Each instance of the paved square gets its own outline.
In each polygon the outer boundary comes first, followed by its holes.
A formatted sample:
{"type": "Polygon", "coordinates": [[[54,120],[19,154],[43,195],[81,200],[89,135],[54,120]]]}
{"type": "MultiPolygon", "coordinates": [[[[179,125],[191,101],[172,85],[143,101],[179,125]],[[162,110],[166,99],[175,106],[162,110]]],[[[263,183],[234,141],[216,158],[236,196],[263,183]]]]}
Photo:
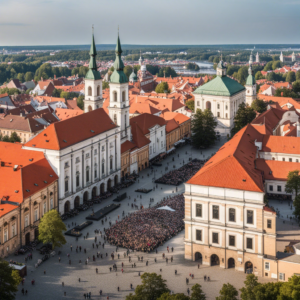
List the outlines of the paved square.
{"type": "MultiPolygon", "coordinates": [[[[110,299],[123,299],[131,292],[130,283],[135,287],[142,282],[138,272],[155,272],[162,275],[167,281],[168,288],[177,293],[187,293],[187,288],[197,283],[201,284],[208,299],[215,299],[223,284],[229,282],[234,285],[237,289],[241,288],[246,277],[244,273],[228,269],[224,270],[217,266],[213,267],[203,266],[198,269],[197,262],[188,261],[184,259],[184,231],[170,240],[164,245],[158,248],[158,254],[135,252],[128,254],[132,257],[132,264],[128,262],[128,257],[124,257],[125,249],[119,249],[120,259],[116,256],[113,262],[110,255],[116,248],[107,244],[103,247],[93,248],[93,244],[95,235],[94,231],[97,229],[102,231],[109,226],[108,221],[115,222],[118,217],[122,215],[123,210],[126,214],[133,211],[130,205],[137,194],[134,190],[138,188],[151,188],[155,185],[152,182],[153,174],[148,177],[149,169],[140,172],[139,184],[138,182],[124,190],[131,199],[127,198],[121,202],[121,207],[107,215],[107,221],[102,225],[101,221],[94,221],[92,225],[82,231],[83,235],[77,242],[75,238],[66,235],[67,244],[62,247],[61,262],[59,263],[57,254],[42,264],[36,269],[34,265],[41,256],[37,251],[33,251],[33,260],[28,261],[28,274],[25,280],[24,289],[28,290],[28,298],[48,300],[59,299],[84,299],[84,293],[91,292],[92,299],[105,299],[109,295],[110,299]],[[173,255],[174,261],[167,264],[162,258],[163,252],[169,258],[173,255]],[[98,251],[103,255],[103,259],[96,259],[93,263],[92,258],[98,251]],[[191,272],[195,277],[187,286],[185,280],[191,272]],[[117,266],[117,272],[108,270],[115,262],[117,266]],[[174,247],[174,253],[167,253],[167,246],[174,247]],[[210,276],[211,282],[204,282],[204,275],[210,276]],[[82,251],[77,254],[75,250],[77,245],[82,247],[82,251]],[[120,272],[122,261],[124,265],[124,273],[120,272]],[[83,237],[89,231],[89,237],[85,241],[83,237]],[[138,255],[143,257],[143,262],[138,261],[138,255]],[[66,255],[70,253],[71,266],[66,255]],[[30,285],[33,278],[36,282],[35,286],[30,285]],[[102,298],[98,295],[101,288],[103,292],[102,298]],[[89,257],[89,262],[86,266],[85,260],[89,257]],[[133,262],[137,264],[135,268],[131,267],[133,262]],[[86,255],[83,250],[85,247],[87,251],[86,255]],[[72,244],[73,251],[69,250],[72,244]],[[116,291],[119,285],[120,292],[116,291]],[[149,265],[145,266],[148,259],[149,265]],[[156,257],[157,263],[153,262],[156,257]],[[174,276],[177,269],[178,274],[174,276]],[[95,273],[98,267],[98,274],[95,273]]],[[[183,165],[183,160],[187,163],[189,157],[203,159],[217,151],[225,141],[224,137],[220,142],[210,149],[201,151],[193,149],[189,146],[178,149],[176,154],[165,159],[162,166],[156,168],[156,179],[165,173],[165,168],[169,162],[169,171],[174,165],[178,168],[183,165]],[[175,162],[171,160],[175,155],[175,162]]],[[[158,188],[148,194],[142,194],[142,199],[137,200],[137,205],[142,204],[147,208],[149,204],[149,199],[154,198],[154,204],[161,200],[164,196],[174,195],[176,187],[162,184],[158,184],[158,188]]],[[[90,209],[73,218],[65,221],[68,226],[73,222],[80,224],[85,221],[85,217],[92,211],[90,209]]],[[[113,196],[93,206],[95,211],[111,203],[115,196],[113,196]]],[[[23,262],[25,257],[21,255],[16,257],[14,256],[7,258],[23,262]]],[[[184,184],[178,186],[178,193],[184,193],[184,184]]],[[[20,286],[16,300],[23,299],[20,286]]],[[[99,241],[103,242],[103,238],[97,235],[99,241]]],[[[266,281],[260,277],[260,281],[266,281]]]]}

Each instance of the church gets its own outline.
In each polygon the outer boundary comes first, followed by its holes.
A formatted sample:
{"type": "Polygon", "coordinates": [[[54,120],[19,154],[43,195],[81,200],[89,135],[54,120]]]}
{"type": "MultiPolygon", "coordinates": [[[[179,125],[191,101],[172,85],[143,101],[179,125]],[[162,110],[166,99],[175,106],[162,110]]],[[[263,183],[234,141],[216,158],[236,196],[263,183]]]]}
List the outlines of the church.
{"type": "Polygon", "coordinates": [[[249,73],[245,87],[235,80],[226,75],[226,70],[222,58],[217,66],[217,77],[201,86],[194,91],[193,94],[195,98],[195,111],[198,109],[210,109],[217,120],[218,124],[218,128],[228,133],[234,127],[234,118],[240,104],[245,102],[251,105],[252,101],[256,99],[256,85],[251,63],[249,65],[249,73]]]}

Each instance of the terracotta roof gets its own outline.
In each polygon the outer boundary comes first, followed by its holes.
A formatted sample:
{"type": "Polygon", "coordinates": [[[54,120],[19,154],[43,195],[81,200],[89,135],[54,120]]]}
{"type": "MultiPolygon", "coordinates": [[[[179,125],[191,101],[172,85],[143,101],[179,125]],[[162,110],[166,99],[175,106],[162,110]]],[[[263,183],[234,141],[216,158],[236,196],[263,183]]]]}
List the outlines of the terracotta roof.
{"type": "Polygon", "coordinates": [[[157,116],[145,113],[138,116],[134,117],[130,119],[130,123],[137,123],[142,131],[144,135],[149,133],[150,131],[148,130],[156,125],[162,126],[166,125],[166,121],[162,118],[157,116]]]}
{"type": "Polygon", "coordinates": [[[190,118],[186,116],[181,113],[173,112],[165,112],[161,114],[160,117],[162,117],[166,120],[169,120],[173,119],[178,123],[176,124],[181,124],[185,122],[190,120],[190,118]]]}
{"type": "Polygon", "coordinates": [[[258,132],[252,125],[248,125],[242,129],[229,141],[222,147],[219,150],[187,183],[196,185],[220,187],[259,192],[264,192],[264,187],[262,179],[261,172],[255,168],[255,164],[254,162],[257,148],[253,142],[262,136],[258,132]]]}
{"type": "Polygon", "coordinates": [[[132,149],[136,147],[136,145],[129,141],[125,141],[125,142],[121,144],[121,154],[132,149]]]}
{"type": "Polygon", "coordinates": [[[63,149],[87,139],[97,136],[99,134],[115,128],[117,127],[103,109],[99,108],[90,112],[79,115],[50,125],[42,132],[33,138],[24,145],[30,147],[46,149],[59,150],[63,149]]]}
{"type": "Polygon", "coordinates": [[[9,95],[6,93],[2,94],[0,94],[0,98],[8,97],[9,95]]]}
{"type": "Polygon", "coordinates": [[[66,100],[66,104],[69,109],[80,110],[82,110],[78,107],[77,103],[77,100],[66,100]]]}
{"type": "Polygon", "coordinates": [[[140,103],[141,102],[137,103],[132,103],[130,106],[129,113],[132,114],[137,114],[135,113],[141,114],[145,113],[154,114],[158,113],[161,111],[156,108],[152,106],[148,103],[144,102],[145,103],[140,103]]]}
{"type": "MultiPolygon", "coordinates": [[[[44,156],[43,152],[36,151],[24,150],[20,144],[0,142],[0,159],[4,166],[0,166],[0,174],[1,180],[0,193],[2,200],[6,200],[18,203],[22,203],[24,199],[34,194],[43,189],[59,178],[57,176],[44,156]],[[15,170],[13,166],[17,166],[15,170]]],[[[17,206],[9,204],[0,204],[0,208],[4,211],[0,210],[0,217],[4,215],[17,207],[17,206]]]]}
{"type": "Polygon", "coordinates": [[[299,154],[300,152],[300,140],[298,137],[288,136],[280,136],[266,135],[263,137],[262,150],[264,152],[280,153],[295,154],[299,154]]]}
{"type": "Polygon", "coordinates": [[[167,122],[166,128],[166,132],[168,133],[178,128],[179,128],[179,126],[175,120],[173,119],[169,120],[167,122]]]}
{"type": "Polygon", "coordinates": [[[259,99],[266,101],[270,101],[277,102],[280,106],[283,109],[288,110],[288,106],[287,105],[288,103],[293,106],[297,109],[300,109],[300,103],[299,103],[292,98],[288,97],[283,97],[267,96],[262,94],[258,94],[257,97],[259,99]]]}
{"type": "Polygon", "coordinates": [[[132,121],[133,117],[130,121],[132,137],[134,144],[139,148],[141,148],[149,144],[150,142],[150,140],[144,135],[142,130],[136,122],[132,121]]]}
{"type": "Polygon", "coordinates": [[[61,121],[64,120],[80,115],[84,113],[81,109],[72,109],[56,108],[55,113],[56,115],[61,121]]]}
{"type": "Polygon", "coordinates": [[[276,214],[276,213],[272,208],[265,206],[263,208],[264,211],[271,212],[272,214],[276,214]]]}

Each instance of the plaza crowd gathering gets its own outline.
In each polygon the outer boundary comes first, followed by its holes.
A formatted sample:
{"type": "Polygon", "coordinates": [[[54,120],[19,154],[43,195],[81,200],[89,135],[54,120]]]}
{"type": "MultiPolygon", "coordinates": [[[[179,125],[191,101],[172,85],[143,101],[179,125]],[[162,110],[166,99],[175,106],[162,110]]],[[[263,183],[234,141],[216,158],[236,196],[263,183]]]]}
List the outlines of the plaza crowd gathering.
{"type": "Polygon", "coordinates": [[[184,229],[184,224],[183,220],[184,216],[184,199],[183,195],[176,195],[176,196],[165,198],[155,206],[151,208],[143,209],[131,214],[110,228],[105,231],[107,241],[111,244],[133,250],[148,252],[148,251],[152,251],[177,234],[184,229]],[[167,206],[176,211],[162,210],[157,208],[167,206]]]}

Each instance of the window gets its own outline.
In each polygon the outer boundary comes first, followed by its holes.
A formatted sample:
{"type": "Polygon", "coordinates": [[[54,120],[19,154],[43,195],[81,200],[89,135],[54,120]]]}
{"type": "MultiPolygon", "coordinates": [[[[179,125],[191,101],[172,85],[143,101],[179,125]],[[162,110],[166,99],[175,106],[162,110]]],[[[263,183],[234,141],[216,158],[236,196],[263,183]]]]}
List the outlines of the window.
{"type": "Polygon", "coordinates": [[[292,158],[289,158],[289,162],[292,162],[292,158]]]}
{"type": "Polygon", "coordinates": [[[251,238],[247,238],[246,241],[246,248],[249,249],[253,249],[253,239],[251,238]]]}
{"type": "Polygon", "coordinates": [[[229,246],[231,246],[235,247],[235,236],[229,235],[229,246]]]}
{"type": "Polygon", "coordinates": [[[265,262],[265,270],[270,271],[270,263],[269,262],[265,262]]]}
{"type": "Polygon", "coordinates": [[[161,131],[161,136],[163,136],[163,131],[161,131]]]}
{"type": "Polygon", "coordinates": [[[114,144],[114,142],[110,142],[110,148],[113,148],[114,144]]]}
{"type": "Polygon", "coordinates": [[[277,191],[279,192],[283,191],[281,189],[281,186],[277,186],[277,191]]]}
{"type": "Polygon", "coordinates": [[[196,240],[198,241],[202,241],[202,230],[196,230],[196,240]]]}
{"type": "Polygon", "coordinates": [[[105,164],[103,160],[102,165],[102,174],[104,174],[105,170],[105,164]]]}
{"type": "Polygon", "coordinates": [[[151,156],[152,152],[152,146],[150,146],[150,152],[149,150],[151,156]]]}
{"type": "Polygon", "coordinates": [[[50,210],[54,209],[53,208],[53,198],[51,198],[50,201],[50,210]]]}
{"type": "Polygon", "coordinates": [[[97,155],[97,149],[94,150],[94,155],[97,155]]]}
{"type": "Polygon", "coordinates": [[[279,280],[280,280],[284,281],[285,279],[285,273],[279,273],[279,280]]]}
{"type": "Polygon", "coordinates": [[[86,167],[86,182],[89,182],[90,180],[89,174],[90,175],[89,171],[89,167],[86,167]]]}
{"type": "Polygon", "coordinates": [[[68,183],[68,179],[65,179],[65,193],[69,192],[68,191],[69,186],[68,183]]]}
{"type": "Polygon", "coordinates": [[[218,233],[212,233],[212,242],[218,244],[218,233]]]}
{"type": "Polygon", "coordinates": [[[80,174],[77,170],[76,175],[76,187],[79,187],[80,183],[80,174]]]}
{"type": "Polygon", "coordinates": [[[163,148],[163,141],[161,141],[161,148],[163,148]]]}
{"type": "Polygon", "coordinates": [[[198,100],[197,102],[197,106],[200,106],[200,102],[198,100]]]}
{"type": "Polygon", "coordinates": [[[5,243],[8,239],[8,233],[7,228],[4,232],[4,241],[5,243]]]}
{"type": "Polygon", "coordinates": [[[29,227],[29,216],[27,215],[26,214],[25,219],[24,224],[25,222],[25,229],[28,225],[29,227]]]}
{"type": "Polygon", "coordinates": [[[272,220],[267,220],[267,228],[271,229],[272,227],[272,220]]]}
{"type": "Polygon", "coordinates": [[[114,114],[114,122],[117,126],[117,114],[114,114]]]}
{"type": "Polygon", "coordinates": [[[34,212],[34,221],[37,221],[38,219],[38,210],[37,208],[34,212]]]}
{"type": "Polygon", "coordinates": [[[228,110],[228,106],[226,104],[225,109],[226,110],[228,110]]]}
{"type": "Polygon", "coordinates": [[[102,152],[106,151],[105,150],[105,146],[102,146],[102,152]]]}
{"type": "Polygon", "coordinates": [[[79,163],[80,162],[80,158],[78,156],[76,159],[76,163],[79,163]]]}
{"type": "Polygon", "coordinates": [[[219,219],[219,206],[213,205],[213,219],[219,219]]]}
{"type": "Polygon", "coordinates": [[[44,202],[43,205],[43,216],[46,212],[46,202],[44,202]]]}
{"type": "Polygon", "coordinates": [[[126,100],[125,91],[123,91],[122,94],[122,102],[125,102],[126,100]]]}
{"type": "Polygon", "coordinates": [[[299,161],[297,158],[296,160],[297,164],[299,161]]]}
{"type": "Polygon", "coordinates": [[[67,162],[65,162],[64,168],[68,168],[69,167],[69,163],[67,162]]]}
{"type": "Polygon", "coordinates": [[[220,117],[220,112],[217,112],[217,117],[220,117]]]}
{"type": "Polygon", "coordinates": [[[229,221],[231,222],[235,222],[236,221],[235,217],[236,219],[235,214],[235,209],[234,208],[230,208],[229,211],[229,221]]]}
{"type": "Polygon", "coordinates": [[[272,160],[275,160],[275,157],[272,157],[272,160]]]}
{"type": "Polygon", "coordinates": [[[100,96],[100,86],[97,86],[97,96],[100,96]]]}
{"type": "Polygon", "coordinates": [[[117,92],[115,91],[114,90],[113,95],[114,102],[117,102],[117,92]]]}
{"type": "Polygon", "coordinates": [[[285,161],[285,158],[282,158],[282,161],[285,161]]]}
{"type": "Polygon", "coordinates": [[[92,89],[89,85],[88,90],[88,96],[92,96],[92,89]]]}
{"type": "Polygon", "coordinates": [[[273,191],[273,185],[269,185],[269,191],[273,191]]]}
{"type": "Polygon", "coordinates": [[[202,217],[202,204],[196,204],[196,217],[202,217]]]}
{"type": "Polygon", "coordinates": [[[13,224],[12,227],[12,236],[13,238],[16,234],[16,224],[13,224]]]}
{"type": "Polygon", "coordinates": [[[111,156],[110,161],[110,170],[114,169],[113,168],[113,158],[111,156]]]}
{"type": "Polygon", "coordinates": [[[86,159],[90,157],[90,153],[86,153],[86,159]]]}
{"type": "Polygon", "coordinates": [[[96,170],[97,165],[95,166],[94,177],[97,178],[97,168],[96,170]]]}
{"type": "Polygon", "coordinates": [[[226,120],[228,118],[228,114],[226,112],[225,116],[226,120]]]}
{"type": "Polygon", "coordinates": [[[220,104],[218,102],[217,107],[217,109],[220,109],[220,104]]]}
{"type": "Polygon", "coordinates": [[[253,218],[254,212],[251,210],[247,210],[247,224],[253,224],[253,218]]]}

